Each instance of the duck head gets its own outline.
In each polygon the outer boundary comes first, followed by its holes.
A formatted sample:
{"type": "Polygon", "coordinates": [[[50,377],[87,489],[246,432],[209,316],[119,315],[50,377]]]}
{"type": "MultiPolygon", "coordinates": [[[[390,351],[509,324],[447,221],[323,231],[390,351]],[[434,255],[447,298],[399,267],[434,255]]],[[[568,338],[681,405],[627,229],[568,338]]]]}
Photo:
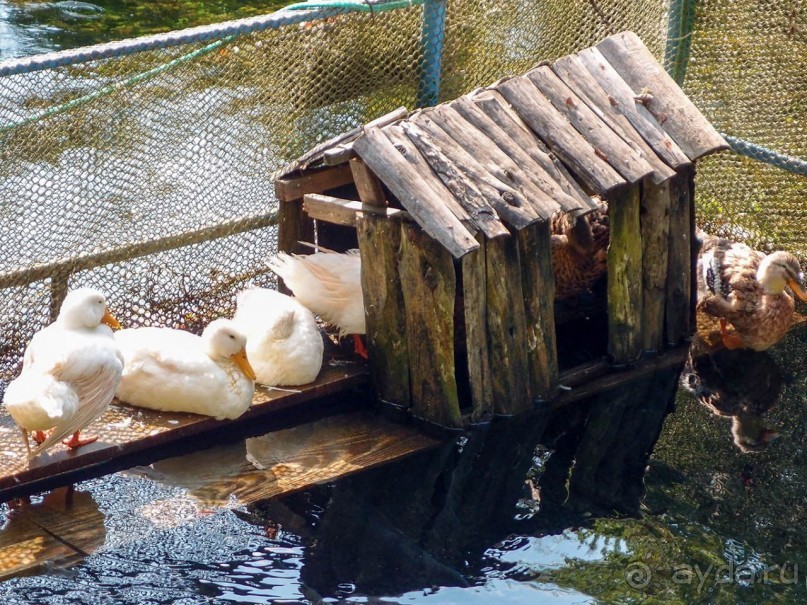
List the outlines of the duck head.
{"type": "Polygon", "coordinates": [[[105,295],[101,292],[93,288],[79,288],[68,293],[61,306],[57,321],[69,328],[80,328],[93,329],[103,323],[114,329],[121,327],[119,323],[109,311],[105,295]]]}
{"type": "Polygon", "coordinates": [[[780,294],[788,285],[797,297],[803,301],[807,301],[807,294],[802,285],[804,277],[798,260],[792,253],[777,251],[765,257],[760,263],[757,274],[757,279],[767,293],[774,294],[780,294]]]}
{"type": "Polygon", "coordinates": [[[210,323],[203,332],[202,337],[205,342],[208,356],[215,361],[224,360],[233,361],[249,380],[256,380],[256,375],[247,358],[246,351],[246,338],[243,333],[239,331],[231,320],[220,318],[210,323]]]}
{"type": "Polygon", "coordinates": [[[759,452],[765,450],[768,446],[770,442],[780,437],[781,434],[762,425],[762,418],[758,415],[747,415],[742,413],[732,417],[732,434],[735,445],[744,453],[759,452]]]}

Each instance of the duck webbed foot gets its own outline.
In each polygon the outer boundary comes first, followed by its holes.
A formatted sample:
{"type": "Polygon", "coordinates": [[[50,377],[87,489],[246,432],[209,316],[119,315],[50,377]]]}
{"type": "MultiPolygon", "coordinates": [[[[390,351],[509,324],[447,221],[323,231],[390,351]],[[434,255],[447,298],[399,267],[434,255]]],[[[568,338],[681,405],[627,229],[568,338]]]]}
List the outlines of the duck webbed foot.
{"type": "Polygon", "coordinates": [[[64,445],[72,449],[95,442],[98,438],[98,436],[94,436],[82,438],[79,437],[81,431],[78,431],[73,434],[71,438],[63,440],[64,445]]]}
{"type": "Polygon", "coordinates": [[[732,350],[745,347],[742,340],[735,332],[729,332],[727,328],[727,324],[726,320],[721,318],[720,321],[721,336],[724,345],[727,349],[732,350]]]}
{"type": "Polygon", "coordinates": [[[368,353],[365,345],[360,334],[354,334],[354,346],[356,354],[366,360],[368,359],[368,353]]]}

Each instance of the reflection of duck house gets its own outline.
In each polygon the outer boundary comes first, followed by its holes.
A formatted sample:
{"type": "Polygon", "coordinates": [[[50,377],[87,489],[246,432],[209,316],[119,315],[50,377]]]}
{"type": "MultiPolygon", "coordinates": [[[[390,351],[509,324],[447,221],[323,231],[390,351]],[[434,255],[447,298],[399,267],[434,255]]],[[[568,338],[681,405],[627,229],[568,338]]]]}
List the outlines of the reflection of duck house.
{"type": "Polygon", "coordinates": [[[312,241],[315,223],[320,245],[341,250],[359,242],[371,369],[380,398],[411,408],[412,413],[451,427],[492,412],[515,413],[556,395],[558,372],[549,218],[556,212],[585,214],[594,208],[590,195],[599,195],[609,203],[610,238],[607,275],[608,353],[614,364],[629,364],[649,352],[680,344],[693,328],[693,160],[727,145],[633,33],[621,33],[590,48],[444,104],[410,114],[401,109],[318,147],[295,162],[275,183],[280,205],[279,249],[300,252],[298,240],[312,241]],[[459,394],[468,392],[468,410],[459,394]]]}

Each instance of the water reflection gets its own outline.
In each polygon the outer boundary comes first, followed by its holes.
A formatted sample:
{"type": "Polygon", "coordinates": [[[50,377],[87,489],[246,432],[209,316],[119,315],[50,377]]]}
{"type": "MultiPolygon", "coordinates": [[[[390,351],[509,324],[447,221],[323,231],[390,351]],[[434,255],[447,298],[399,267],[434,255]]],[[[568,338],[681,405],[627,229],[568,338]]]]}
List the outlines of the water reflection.
{"type": "Polygon", "coordinates": [[[777,401],[782,391],[783,375],[777,363],[769,353],[743,349],[730,350],[720,349],[699,355],[690,356],[682,376],[681,384],[695,396],[697,400],[716,415],[731,418],[731,432],[735,443],[742,452],[756,452],[764,450],[772,441],[780,436],[778,432],[763,426],[763,416],[777,401]]]}
{"type": "Polygon", "coordinates": [[[246,507],[190,506],[212,477],[245,472],[254,477],[295,476],[305,465],[334,464],[325,444],[318,444],[303,465],[294,441],[304,442],[310,435],[291,431],[277,441],[285,456],[273,452],[269,437],[155,465],[151,478],[115,476],[80,486],[97,501],[106,534],[98,551],[64,575],[45,573],[0,583],[0,603],[79,603],[161,603],[173,598],[184,605],[216,603],[501,603],[734,603],[803,602],[807,597],[807,539],[801,528],[807,520],[807,454],[802,447],[807,430],[804,408],[806,350],[800,334],[793,334],[780,346],[764,354],[718,351],[691,361],[673,413],[666,416],[678,376],[674,370],[642,378],[624,388],[551,412],[544,410],[528,420],[496,422],[438,448],[389,465],[246,507]],[[726,416],[749,410],[757,412],[783,436],[764,451],[745,454],[733,443],[726,416]],[[657,437],[646,429],[667,418],[651,460],[647,459],[657,437]]]}

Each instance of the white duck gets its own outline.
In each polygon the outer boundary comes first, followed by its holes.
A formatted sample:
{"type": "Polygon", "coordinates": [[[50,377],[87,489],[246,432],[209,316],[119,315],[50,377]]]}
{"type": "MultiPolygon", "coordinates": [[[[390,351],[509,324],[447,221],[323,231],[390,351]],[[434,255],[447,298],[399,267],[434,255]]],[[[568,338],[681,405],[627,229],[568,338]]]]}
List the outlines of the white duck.
{"type": "Polygon", "coordinates": [[[37,455],[68,435],[73,436],[64,442],[68,447],[73,448],[95,441],[97,437],[79,439],[79,432],[103,413],[112,399],[121,377],[123,366],[123,358],[115,342],[111,328],[120,326],[108,310],[105,296],[97,290],[90,288],[81,288],[67,293],[56,321],[35,334],[25,351],[21,375],[7,386],[3,400],[8,412],[22,430],[29,458],[37,455]],[[32,452],[28,438],[28,431],[34,431],[34,439],[42,445],[32,452]],[[53,428],[47,439],[43,431],[53,428]]]}
{"type": "Polygon", "coordinates": [[[340,331],[340,335],[353,334],[357,353],[366,358],[367,352],[359,336],[366,333],[365,317],[361,283],[361,264],[359,251],[354,249],[345,253],[327,252],[320,252],[310,255],[291,255],[280,252],[269,263],[269,268],[282,278],[300,302],[327,322],[337,327],[340,331]]]}
{"type": "Polygon", "coordinates": [[[167,328],[149,327],[122,330],[115,335],[125,361],[123,375],[116,394],[119,400],[138,406],[168,412],[188,412],[212,416],[218,419],[234,419],[246,411],[252,402],[255,374],[246,356],[246,338],[227,318],[212,321],[200,336],[184,331],[167,328]]]}
{"type": "Polygon", "coordinates": [[[269,386],[282,385],[290,386],[308,384],[315,380],[321,368],[324,350],[324,344],[314,316],[311,311],[294,299],[276,291],[262,288],[249,288],[237,294],[237,307],[233,319],[236,325],[247,337],[247,355],[254,369],[259,383],[269,386]]]}

